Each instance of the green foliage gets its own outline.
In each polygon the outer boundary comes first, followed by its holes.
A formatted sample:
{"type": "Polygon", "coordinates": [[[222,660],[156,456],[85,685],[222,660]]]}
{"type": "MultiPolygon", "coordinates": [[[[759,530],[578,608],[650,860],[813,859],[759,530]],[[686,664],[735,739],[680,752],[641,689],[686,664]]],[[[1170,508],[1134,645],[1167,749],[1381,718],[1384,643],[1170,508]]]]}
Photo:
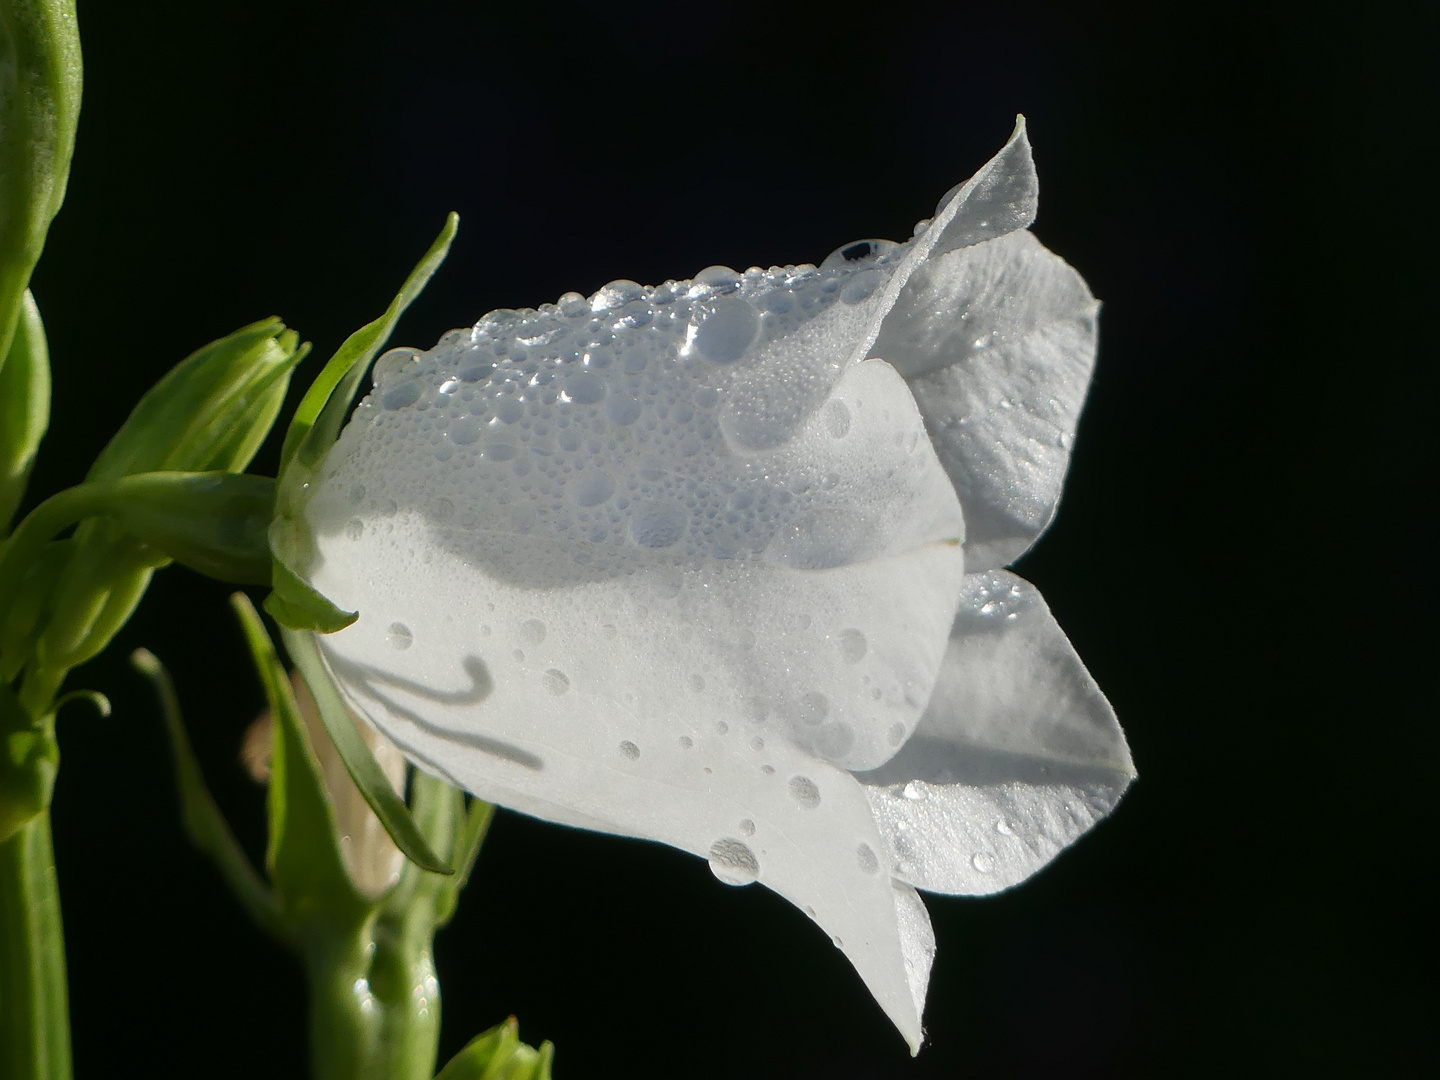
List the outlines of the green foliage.
{"type": "Polygon", "coordinates": [[[43,324],[32,296],[27,289],[22,295],[21,309],[7,357],[0,358],[0,537],[5,534],[24,493],[31,468],[49,421],[51,386],[49,359],[43,324]]]}
{"type": "Polygon", "coordinates": [[[274,558],[273,591],[263,605],[278,622],[293,630],[332,633],[354,622],[358,613],[344,612],[304,581],[313,552],[302,520],[307,480],[335,442],[360,382],[406,308],[419,294],[445,258],[458,227],[458,215],[452,212],[434,243],[406,279],[387,311],[346,339],[308,389],[289,425],[283,446],[275,520],[270,533],[274,558]]]}
{"type": "Polygon", "coordinates": [[[501,1024],[477,1036],[450,1060],[434,1080],[550,1080],[554,1048],[548,1040],[537,1050],[521,1042],[518,1035],[518,1021],[512,1016],[501,1024]]]}

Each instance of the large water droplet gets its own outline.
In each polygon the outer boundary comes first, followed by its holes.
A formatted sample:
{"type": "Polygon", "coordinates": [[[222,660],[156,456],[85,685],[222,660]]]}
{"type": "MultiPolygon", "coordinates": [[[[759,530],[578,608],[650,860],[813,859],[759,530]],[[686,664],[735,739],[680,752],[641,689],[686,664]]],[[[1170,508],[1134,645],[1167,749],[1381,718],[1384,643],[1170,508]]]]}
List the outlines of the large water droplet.
{"type": "Polygon", "coordinates": [[[994,857],[985,851],[974,853],[971,860],[972,865],[977,872],[984,874],[989,874],[994,868],[994,857]]]}
{"type": "Polygon", "coordinates": [[[639,760],[640,752],[638,746],[633,742],[626,740],[619,743],[619,750],[624,757],[631,761],[639,760]]]}
{"type": "Polygon", "coordinates": [[[413,404],[421,397],[422,389],[417,381],[411,379],[400,383],[384,393],[381,398],[381,404],[384,409],[394,411],[413,404]]]}
{"type": "Polygon", "coordinates": [[[792,798],[806,808],[813,808],[819,805],[821,798],[819,789],[815,782],[807,777],[798,775],[791,778],[789,782],[789,792],[792,798]]]}
{"type": "Polygon", "coordinates": [[[737,886],[750,884],[758,878],[759,870],[758,860],[750,847],[742,841],[732,838],[723,838],[714,842],[709,849],[708,860],[710,868],[715,877],[723,883],[737,886]]]}
{"type": "Polygon", "coordinates": [[[739,829],[744,836],[754,836],[756,829],[753,819],[741,819],[738,825],[739,829]]]}
{"type": "Polygon", "coordinates": [[[382,382],[388,381],[401,373],[420,353],[414,348],[400,347],[388,350],[377,359],[372,370],[372,377],[374,384],[378,385],[382,382]]]}
{"type": "Polygon", "coordinates": [[[564,694],[569,689],[570,685],[568,678],[561,670],[552,668],[546,671],[542,677],[542,682],[550,694],[557,696],[564,694]]]}
{"type": "Polygon", "coordinates": [[[604,406],[606,417],[614,424],[624,426],[635,422],[641,414],[641,405],[637,399],[622,394],[608,396],[604,406]]]}
{"type": "Polygon", "coordinates": [[[397,650],[405,650],[411,647],[413,643],[413,634],[407,626],[398,622],[394,622],[388,628],[386,638],[388,643],[397,650]]]}
{"type": "Polygon", "coordinates": [[[578,404],[595,404],[602,400],[606,392],[604,383],[596,376],[587,372],[579,372],[570,376],[565,383],[565,395],[578,404]]]}
{"type": "Polygon", "coordinates": [[[694,336],[694,346],[702,356],[714,363],[729,363],[743,357],[759,330],[759,314],[751,304],[741,298],[727,298],[715,302],[701,318],[694,336]]]}
{"type": "Polygon", "coordinates": [[[613,495],[615,488],[614,481],[607,475],[600,473],[588,473],[578,481],[575,490],[577,503],[583,507],[592,507],[605,502],[613,495]]]}
{"type": "Polygon", "coordinates": [[[520,638],[529,645],[537,645],[544,641],[546,634],[546,626],[541,620],[531,618],[523,622],[520,628],[520,638]]]}

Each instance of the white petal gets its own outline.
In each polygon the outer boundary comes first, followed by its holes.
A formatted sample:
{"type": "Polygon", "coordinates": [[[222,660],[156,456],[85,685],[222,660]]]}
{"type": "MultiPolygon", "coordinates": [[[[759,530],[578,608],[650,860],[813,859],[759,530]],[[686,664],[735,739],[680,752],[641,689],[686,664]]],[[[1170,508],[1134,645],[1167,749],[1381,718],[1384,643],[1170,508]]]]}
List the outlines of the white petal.
{"type": "Polygon", "coordinates": [[[972,571],[1015,561],[1049,525],[1058,506],[1074,434],[1096,357],[1098,304],[1078,274],[1026,232],[1020,231],[931,260],[915,271],[885,322],[871,352],[890,361],[910,383],[941,460],[957,488],[967,521],[967,560],[972,571]]]}
{"type": "MultiPolygon", "coordinates": [[[[758,879],[807,910],[833,936],[912,1046],[920,1036],[914,965],[926,948],[912,909],[892,887],[867,799],[845,768],[878,766],[909,736],[931,694],[963,576],[963,516],[904,381],[884,362],[816,366],[802,349],[770,360],[827,390],[803,410],[774,421],[765,438],[734,438],[725,426],[735,400],[756,400],[744,350],[746,313],[713,302],[703,317],[729,320],[700,356],[699,334],[660,334],[628,333],[580,352],[609,351],[604,365],[546,356],[537,345],[560,319],[540,313],[485,347],[492,360],[499,344],[515,378],[478,376],[469,338],[413,360],[394,358],[330,457],[307,516],[318,549],[310,580],[338,605],[361,612],[354,626],[322,640],[326,658],[352,703],[421,765],[489,800],[559,822],[658,840],[708,858],[720,877],[758,879]]],[[[583,321],[576,335],[607,334],[583,321]]]]}
{"type": "Polygon", "coordinates": [[[953,251],[1027,228],[1035,220],[1038,204],[1038,183],[1024,117],[1018,115],[1012,136],[998,154],[967,181],[951,189],[939,202],[934,219],[917,226],[916,235],[891,257],[891,271],[881,300],[875,309],[875,320],[868,328],[855,356],[888,356],[872,347],[884,321],[898,304],[903,304],[903,291],[911,276],[928,262],[953,251]]]}
{"type": "Polygon", "coordinates": [[[897,756],[880,769],[860,774],[887,846],[895,876],[922,889],[946,893],[987,894],[1012,886],[1037,871],[1114,807],[1135,774],[1128,748],[1111,707],[1081,662],[1034,586],[1006,571],[968,574],[942,672],[918,731],[897,756]]]}

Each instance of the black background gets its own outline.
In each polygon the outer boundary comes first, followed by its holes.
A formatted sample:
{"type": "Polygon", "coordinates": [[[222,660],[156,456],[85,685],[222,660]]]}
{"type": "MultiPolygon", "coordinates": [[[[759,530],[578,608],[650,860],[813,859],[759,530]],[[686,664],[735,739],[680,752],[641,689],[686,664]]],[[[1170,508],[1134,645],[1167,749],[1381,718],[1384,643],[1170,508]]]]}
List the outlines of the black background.
{"type": "MultiPolygon", "coordinates": [[[[1136,4],[547,3],[81,0],[86,95],[69,194],[34,282],[55,356],[56,412],[32,495],[74,483],[145,387],[194,347],[258,317],[279,313],[325,354],[380,310],[453,207],[464,221],[450,261],[404,320],[395,341],[421,346],[499,306],[530,306],[619,277],[654,283],[707,266],[811,262],[859,236],[905,237],[941,193],[983,164],[1026,113],[1043,187],[1037,235],[1082,272],[1103,302],[1101,358],[1058,523],[1018,568],[1039,585],[1125,724],[1141,777],[1111,818],[1029,884],[994,899],[930,898],[939,946],[926,1017],[931,1042],[915,1062],[845,961],[803,915],[766,890],[721,888],[700,859],[501,814],[455,924],[439,937],[445,1055],[513,1011],[528,1041],[557,1041],[557,1076],[862,1078],[1329,1074],[1420,1076],[1436,1051],[1422,950],[1430,915],[1412,869],[1432,860],[1434,672],[1423,506],[1434,497],[1432,280],[1434,174],[1423,165],[1434,124],[1434,7],[1136,4]]],[[[71,679],[113,697],[112,719],[64,714],[56,819],[79,1075],[303,1076],[304,1002],[298,966],[250,925],[180,832],[165,748],[150,692],[122,658],[143,643],[173,667],[213,789],[253,853],[263,846],[262,796],[236,766],[238,739],[262,702],[219,585],[171,568],[107,655],[71,679]]]]}

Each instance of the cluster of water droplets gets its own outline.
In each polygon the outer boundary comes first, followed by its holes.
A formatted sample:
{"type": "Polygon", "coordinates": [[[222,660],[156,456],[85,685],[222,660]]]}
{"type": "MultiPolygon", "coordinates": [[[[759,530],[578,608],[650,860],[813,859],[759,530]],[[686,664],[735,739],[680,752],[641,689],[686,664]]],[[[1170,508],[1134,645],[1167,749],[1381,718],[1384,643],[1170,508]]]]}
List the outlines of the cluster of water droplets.
{"type": "MultiPolygon", "coordinates": [[[[352,468],[376,481],[354,486],[341,516],[348,535],[358,539],[368,523],[419,503],[436,528],[490,535],[483,545],[487,567],[520,584],[542,585],[619,576],[641,562],[749,558],[766,550],[777,535],[815,510],[844,506],[846,477],[817,465],[776,462],[774,453],[821,407],[825,432],[838,441],[848,436],[852,417],[844,402],[828,400],[849,352],[868,324],[901,249],[885,240],[848,244],[821,264],[737,271],[711,266],[693,279],[651,287],[616,280],[587,298],[571,292],[538,309],[493,311],[471,329],[451,331],[429,352],[393,348],[376,363],[373,388],[345,434],[352,468]]],[[[803,566],[833,557],[808,549],[778,554],[803,566]]]]}

